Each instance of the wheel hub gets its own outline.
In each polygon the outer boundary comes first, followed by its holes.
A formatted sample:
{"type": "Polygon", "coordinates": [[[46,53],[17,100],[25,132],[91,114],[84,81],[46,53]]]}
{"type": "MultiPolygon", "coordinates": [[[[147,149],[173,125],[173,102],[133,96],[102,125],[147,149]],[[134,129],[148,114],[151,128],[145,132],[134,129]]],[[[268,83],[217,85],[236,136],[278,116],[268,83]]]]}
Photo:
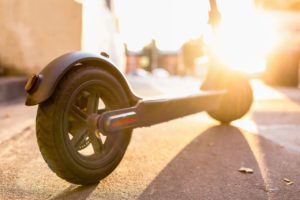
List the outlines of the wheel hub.
{"type": "Polygon", "coordinates": [[[98,129],[98,121],[100,117],[100,115],[96,114],[90,114],[87,118],[87,124],[89,131],[94,132],[97,138],[100,138],[100,133],[98,129]]]}

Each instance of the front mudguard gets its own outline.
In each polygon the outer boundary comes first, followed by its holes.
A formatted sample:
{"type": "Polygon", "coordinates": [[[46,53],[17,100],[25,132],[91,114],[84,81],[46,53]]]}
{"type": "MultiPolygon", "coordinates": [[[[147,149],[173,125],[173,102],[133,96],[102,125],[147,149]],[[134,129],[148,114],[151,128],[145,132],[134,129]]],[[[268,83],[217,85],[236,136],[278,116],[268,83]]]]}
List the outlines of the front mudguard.
{"type": "Polygon", "coordinates": [[[127,81],[125,77],[119,70],[107,57],[100,55],[91,53],[81,52],[72,52],[61,56],[55,59],[51,62],[36,76],[38,80],[34,82],[32,89],[27,92],[26,106],[30,106],[39,104],[47,100],[53,93],[57,85],[63,76],[70,70],[75,67],[88,66],[96,66],[105,70],[112,74],[120,83],[123,87],[126,92],[129,99],[132,105],[136,104],[141,98],[134,94],[127,81]]]}

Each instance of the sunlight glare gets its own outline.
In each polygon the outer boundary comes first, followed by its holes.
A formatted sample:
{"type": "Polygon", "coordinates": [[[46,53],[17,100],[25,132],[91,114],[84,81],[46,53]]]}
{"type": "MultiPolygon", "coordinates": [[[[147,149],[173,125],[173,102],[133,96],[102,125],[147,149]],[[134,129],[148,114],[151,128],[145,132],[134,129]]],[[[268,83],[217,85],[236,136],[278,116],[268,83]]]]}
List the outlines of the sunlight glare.
{"type": "Polygon", "coordinates": [[[116,0],[116,13],[119,19],[120,30],[124,40],[128,45],[129,50],[139,51],[154,38],[159,49],[163,51],[178,51],[185,41],[204,35],[208,44],[210,45],[211,52],[223,63],[237,70],[250,73],[260,72],[264,70],[265,66],[265,57],[275,45],[278,39],[275,29],[275,20],[267,13],[255,7],[253,0],[235,1],[218,1],[218,6],[222,16],[222,20],[217,33],[213,34],[209,29],[208,22],[209,1],[189,0],[175,0],[171,1],[167,0],[116,0]]]}
{"type": "Polygon", "coordinates": [[[253,1],[249,0],[243,2],[237,1],[231,4],[227,2],[219,3],[220,10],[222,14],[222,21],[218,28],[216,33],[210,33],[214,34],[209,37],[210,41],[208,43],[212,45],[212,50],[219,61],[233,69],[249,73],[255,73],[263,71],[265,67],[265,58],[276,42],[277,38],[274,23],[274,21],[271,16],[264,12],[255,8],[253,1]]]}
{"type": "Polygon", "coordinates": [[[159,48],[163,51],[175,51],[179,49],[183,43],[189,39],[199,37],[207,24],[208,19],[207,15],[209,7],[208,1],[188,0],[183,1],[181,0],[126,0],[128,1],[120,0],[116,0],[116,13],[119,18],[120,24],[120,30],[123,36],[124,41],[128,44],[129,49],[136,51],[141,50],[145,44],[149,43],[151,39],[155,39],[159,48]]]}

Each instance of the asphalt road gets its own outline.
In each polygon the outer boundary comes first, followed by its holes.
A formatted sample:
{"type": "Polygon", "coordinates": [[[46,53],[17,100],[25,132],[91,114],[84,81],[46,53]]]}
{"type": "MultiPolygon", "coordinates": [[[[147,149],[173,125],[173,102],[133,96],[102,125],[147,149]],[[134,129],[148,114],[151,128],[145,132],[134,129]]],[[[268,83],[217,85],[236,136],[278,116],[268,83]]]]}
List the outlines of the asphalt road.
{"type": "MultiPolygon", "coordinates": [[[[74,200],[95,199],[192,199],[218,200],[229,199],[257,200],[264,199],[293,200],[300,199],[300,90],[284,88],[269,88],[254,80],[253,85],[255,92],[255,102],[249,114],[244,118],[237,121],[231,126],[220,125],[205,113],[200,113],[147,128],[136,129],[127,152],[122,162],[112,174],[96,185],[86,187],[69,184],[52,173],[43,160],[37,147],[34,126],[35,108],[25,108],[20,101],[0,105],[0,199],[70,199],[74,200]],[[254,173],[250,174],[245,174],[238,171],[241,167],[251,168],[254,173]],[[287,182],[283,180],[288,179],[292,182],[287,182]]],[[[143,95],[171,94],[175,92],[182,93],[189,91],[196,91],[198,87],[198,82],[188,78],[183,79],[175,78],[171,80],[152,78],[143,79],[139,78],[130,78],[137,93],[143,95]]]]}

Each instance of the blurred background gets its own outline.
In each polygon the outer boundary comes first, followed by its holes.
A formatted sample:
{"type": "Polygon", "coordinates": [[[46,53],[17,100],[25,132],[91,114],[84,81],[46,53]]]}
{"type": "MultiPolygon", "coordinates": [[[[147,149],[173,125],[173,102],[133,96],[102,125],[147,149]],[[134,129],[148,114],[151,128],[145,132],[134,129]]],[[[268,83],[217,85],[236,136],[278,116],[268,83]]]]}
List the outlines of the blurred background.
{"type": "Polygon", "coordinates": [[[206,74],[209,61],[212,55],[221,62],[235,69],[263,79],[268,84],[283,85],[297,87],[299,83],[300,29],[300,0],[267,0],[217,1],[219,10],[222,18],[216,32],[208,22],[209,1],[187,0],[125,0],[68,0],[64,1],[56,0],[37,1],[33,0],[20,1],[16,0],[0,1],[0,76],[24,75],[36,73],[54,58],[67,52],[79,50],[94,52],[98,53],[104,51],[108,53],[115,64],[125,73],[140,76],[146,76],[152,74],[159,76],[183,76],[187,75],[191,76],[202,77],[206,74]]]}

